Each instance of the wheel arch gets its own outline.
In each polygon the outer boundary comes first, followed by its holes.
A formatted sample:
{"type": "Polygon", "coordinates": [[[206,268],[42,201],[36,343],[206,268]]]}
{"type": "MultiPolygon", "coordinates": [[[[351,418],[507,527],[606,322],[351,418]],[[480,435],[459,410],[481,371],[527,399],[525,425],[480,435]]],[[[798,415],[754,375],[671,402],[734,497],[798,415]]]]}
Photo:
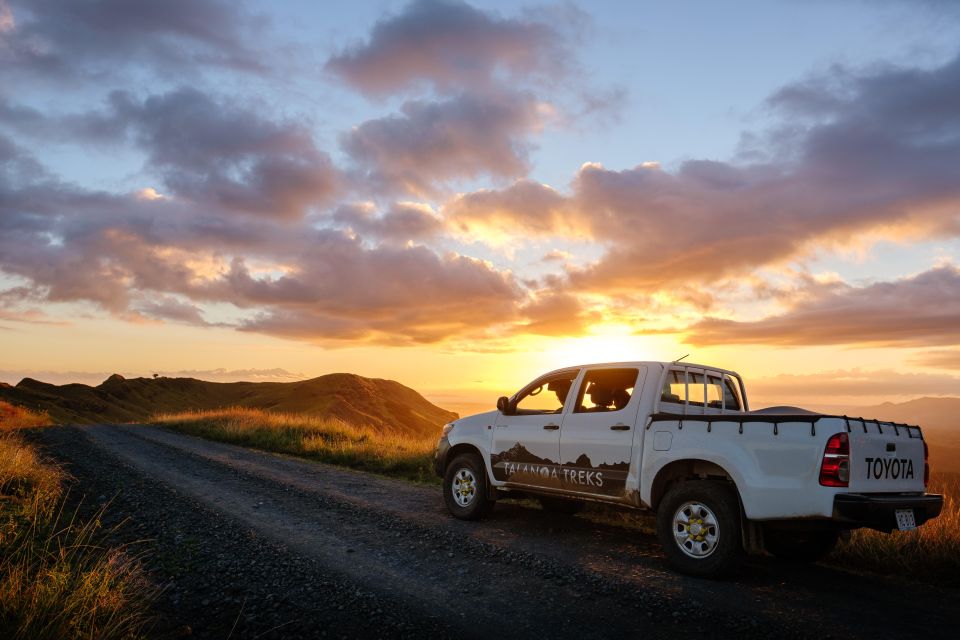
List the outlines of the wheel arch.
{"type": "Polygon", "coordinates": [[[443,462],[443,472],[445,474],[450,462],[460,455],[465,454],[474,454],[479,457],[485,470],[487,468],[481,451],[476,445],[468,443],[458,443],[449,449],[443,462]]]}
{"type": "Polygon", "coordinates": [[[665,465],[657,472],[651,485],[650,506],[653,510],[657,509],[661,500],[673,484],[688,480],[705,480],[713,479],[719,481],[727,482],[733,486],[737,493],[738,502],[741,494],[733,475],[718,463],[701,459],[691,458],[689,459],[675,460],[665,465]]]}

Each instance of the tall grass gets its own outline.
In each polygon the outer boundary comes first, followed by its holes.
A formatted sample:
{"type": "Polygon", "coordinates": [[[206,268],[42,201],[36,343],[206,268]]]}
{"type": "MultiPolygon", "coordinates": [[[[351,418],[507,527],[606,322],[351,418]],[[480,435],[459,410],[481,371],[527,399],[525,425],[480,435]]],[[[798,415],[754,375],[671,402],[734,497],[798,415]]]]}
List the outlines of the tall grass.
{"type": "Polygon", "coordinates": [[[902,575],[925,581],[960,586],[960,475],[933,473],[928,492],[944,494],[944,506],[940,516],[912,531],[887,534],[865,529],[855,531],[848,542],[840,544],[835,552],[828,557],[828,562],[858,569],[864,569],[878,573],[902,575]]]}
{"type": "Polygon", "coordinates": [[[419,438],[381,432],[368,427],[348,425],[340,420],[293,413],[271,412],[258,409],[234,408],[155,415],[152,422],[192,435],[269,451],[294,455],[371,472],[422,482],[436,482],[432,467],[432,454],[436,438],[419,438]]]}
{"type": "MultiPolygon", "coordinates": [[[[151,589],[143,577],[138,563],[121,549],[99,546],[99,515],[83,524],[66,511],[63,490],[65,475],[60,469],[41,459],[35,450],[12,429],[9,422],[0,422],[0,515],[0,637],[15,639],[52,639],[68,638],[111,639],[140,637],[147,621],[147,607],[151,589]]],[[[47,423],[44,416],[18,410],[16,422],[21,426],[47,423]]]]}
{"type": "Polygon", "coordinates": [[[23,428],[50,425],[52,422],[47,412],[36,412],[19,406],[13,405],[4,401],[0,401],[0,431],[5,431],[23,428]]]}

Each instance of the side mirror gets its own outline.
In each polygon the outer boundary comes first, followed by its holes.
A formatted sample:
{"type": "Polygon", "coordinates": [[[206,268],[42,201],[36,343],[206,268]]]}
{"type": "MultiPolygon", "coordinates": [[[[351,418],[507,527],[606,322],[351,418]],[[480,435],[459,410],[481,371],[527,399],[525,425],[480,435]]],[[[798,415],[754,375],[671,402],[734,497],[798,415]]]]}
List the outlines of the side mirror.
{"type": "Polygon", "coordinates": [[[512,413],[509,398],[505,397],[498,398],[496,405],[498,410],[504,415],[511,415],[512,413]]]}

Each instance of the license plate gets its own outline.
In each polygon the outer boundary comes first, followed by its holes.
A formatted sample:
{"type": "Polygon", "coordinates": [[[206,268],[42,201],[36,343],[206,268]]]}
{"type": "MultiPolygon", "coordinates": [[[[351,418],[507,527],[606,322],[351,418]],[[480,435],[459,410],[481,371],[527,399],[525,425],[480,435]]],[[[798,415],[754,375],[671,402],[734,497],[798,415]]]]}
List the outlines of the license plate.
{"type": "Polygon", "coordinates": [[[895,511],[898,529],[901,531],[912,530],[917,528],[914,515],[914,511],[911,509],[899,509],[895,511]]]}

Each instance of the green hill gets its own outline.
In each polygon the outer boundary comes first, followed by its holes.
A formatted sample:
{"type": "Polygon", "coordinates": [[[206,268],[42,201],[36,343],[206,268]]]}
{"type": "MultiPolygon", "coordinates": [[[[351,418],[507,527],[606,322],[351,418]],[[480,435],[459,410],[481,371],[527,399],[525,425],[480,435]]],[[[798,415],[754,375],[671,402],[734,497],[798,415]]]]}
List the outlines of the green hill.
{"type": "Polygon", "coordinates": [[[366,378],[353,374],[337,373],[303,381],[284,383],[249,382],[217,383],[188,378],[143,378],[127,379],[115,374],[96,387],[80,384],[54,385],[26,378],[15,386],[0,385],[0,399],[35,410],[45,411],[58,423],[99,423],[144,421],[156,413],[211,409],[235,406],[335,417],[351,424],[369,426],[380,431],[423,436],[436,433],[441,425],[456,418],[458,414],[436,407],[415,391],[395,381],[366,378]]]}

